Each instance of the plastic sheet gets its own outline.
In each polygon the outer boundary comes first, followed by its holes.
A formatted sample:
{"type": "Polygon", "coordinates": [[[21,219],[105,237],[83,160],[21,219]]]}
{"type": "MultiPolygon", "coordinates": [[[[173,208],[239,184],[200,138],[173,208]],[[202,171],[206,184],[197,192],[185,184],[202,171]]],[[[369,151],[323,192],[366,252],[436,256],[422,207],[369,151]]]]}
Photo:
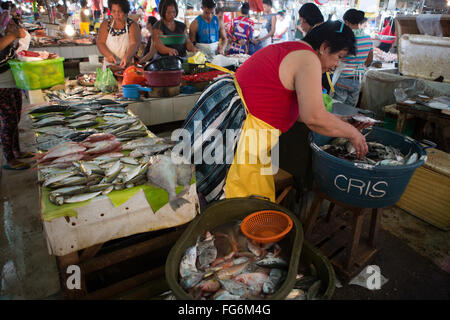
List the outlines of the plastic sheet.
{"type": "Polygon", "coordinates": [[[419,14],[416,18],[416,23],[419,30],[421,34],[426,35],[442,37],[443,33],[440,21],[442,16],[443,15],[437,14],[419,14]]]}
{"type": "Polygon", "coordinates": [[[445,96],[450,94],[450,84],[446,83],[442,83],[403,76],[397,73],[375,70],[370,70],[365,73],[364,82],[362,88],[362,96],[360,108],[369,110],[373,112],[376,119],[383,119],[384,115],[383,107],[387,105],[394,104],[396,103],[394,92],[394,88],[401,88],[405,89],[413,87],[415,83],[422,90],[423,94],[432,97],[445,96]]]}

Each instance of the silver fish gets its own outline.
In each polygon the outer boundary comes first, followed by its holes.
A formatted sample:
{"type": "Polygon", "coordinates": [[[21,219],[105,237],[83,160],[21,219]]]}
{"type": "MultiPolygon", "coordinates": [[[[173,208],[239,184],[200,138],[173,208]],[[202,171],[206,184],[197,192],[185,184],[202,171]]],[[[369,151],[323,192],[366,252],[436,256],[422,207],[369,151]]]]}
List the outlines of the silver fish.
{"type": "Polygon", "coordinates": [[[267,254],[265,258],[260,260],[256,262],[257,265],[261,267],[276,268],[284,268],[288,266],[288,263],[284,260],[278,257],[274,257],[273,255],[267,254]]]}
{"type": "Polygon", "coordinates": [[[33,123],[33,127],[38,128],[49,126],[65,125],[67,121],[63,120],[48,118],[47,118],[35,123],[33,123]]]}
{"type": "Polygon", "coordinates": [[[69,123],[73,124],[73,123],[85,121],[92,121],[96,119],[98,115],[86,114],[84,115],[83,115],[71,120],[69,120],[69,123]]]}
{"type": "Polygon", "coordinates": [[[128,124],[123,124],[125,125],[120,125],[120,126],[116,128],[107,129],[103,132],[110,134],[117,135],[117,134],[125,131],[132,125],[128,124]]]}
{"type": "Polygon", "coordinates": [[[144,137],[148,135],[148,133],[144,130],[127,130],[129,131],[124,131],[117,134],[115,135],[119,138],[127,138],[144,137]]]}
{"type": "Polygon", "coordinates": [[[108,177],[115,175],[116,175],[121,172],[119,171],[122,169],[123,165],[120,161],[117,161],[109,168],[105,171],[105,176],[108,177]]]}
{"type": "Polygon", "coordinates": [[[132,181],[131,180],[137,176],[138,176],[145,173],[148,168],[149,164],[148,163],[141,166],[137,166],[137,167],[126,174],[123,180],[126,183],[132,183],[132,181]]]}
{"type": "Polygon", "coordinates": [[[214,294],[213,299],[216,300],[241,300],[242,298],[240,296],[232,294],[229,292],[223,289],[221,289],[214,294]]]}
{"type": "Polygon", "coordinates": [[[263,283],[263,293],[268,294],[272,294],[276,292],[280,286],[281,284],[281,280],[283,275],[283,271],[279,269],[275,268],[274,268],[270,271],[268,279],[263,283]]]}
{"type": "Polygon", "coordinates": [[[185,252],[181,260],[181,262],[179,268],[179,272],[181,277],[184,278],[188,276],[189,274],[193,273],[198,272],[197,267],[196,269],[197,249],[197,242],[195,245],[188,248],[185,252]]]}
{"type": "Polygon", "coordinates": [[[62,205],[64,202],[64,197],[59,195],[50,194],[49,197],[50,202],[52,202],[54,204],[58,205],[62,205]]]}
{"type": "Polygon", "coordinates": [[[223,288],[227,291],[234,295],[236,295],[242,298],[247,298],[245,297],[251,296],[255,294],[251,288],[244,284],[233,279],[219,279],[219,281],[223,288]]]}
{"type": "Polygon", "coordinates": [[[61,188],[54,190],[51,191],[50,194],[55,195],[64,195],[62,196],[70,195],[74,195],[83,193],[88,190],[86,186],[73,186],[71,187],[67,187],[61,188]]]}
{"type": "Polygon", "coordinates": [[[139,165],[139,162],[135,159],[131,157],[122,157],[124,158],[120,158],[121,162],[132,165],[139,165]]]}
{"type": "Polygon", "coordinates": [[[306,295],[304,291],[300,289],[292,289],[290,293],[286,296],[285,300],[306,300],[306,295]]]}
{"type": "Polygon", "coordinates": [[[177,170],[175,165],[172,161],[170,157],[163,155],[158,155],[151,158],[149,162],[150,166],[147,171],[147,179],[149,183],[164,189],[168,192],[169,198],[169,203],[172,209],[175,210],[182,206],[184,204],[189,203],[189,201],[177,196],[176,192],[177,170]]]}
{"type": "Polygon", "coordinates": [[[55,182],[49,185],[49,187],[54,188],[59,188],[71,186],[84,185],[88,182],[88,178],[87,178],[83,176],[72,176],[56,182],[55,182]]]}
{"type": "Polygon", "coordinates": [[[174,146],[170,144],[154,144],[156,145],[149,146],[139,147],[130,152],[129,156],[135,158],[140,157],[146,155],[152,155],[156,153],[164,151],[174,146]]]}
{"type": "Polygon", "coordinates": [[[102,191],[102,195],[105,195],[109,193],[114,190],[114,186],[111,186],[106,189],[102,191]]]}
{"type": "Polygon", "coordinates": [[[193,287],[202,281],[204,274],[203,272],[193,272],[181,279],[180,284],[185,290],[189,289],[193,287]]]}
{"type": "Polygon", "coordinates": [[[98,192],[86,193],[77,195],[67,198],[64,199],[64,203],[73,203],[80,202],[84,201],[89,200],[96,197],[102,193],[102,191],[96,191],[98,192]]]}
{"type": "Polygon", "coordinates": [[[205,270],[217,257],[217,249],[214,244],[214,238],[208,231],[205,240],[198,242],[197,247],[197,266],[199,270],[205,270]]]}
{"type": "Polygon", "coordinates": [[[112,187],[114,187],[110,184],[98,184],[90,186],[89,186],[87,191],[90,192],[104,191],[112,187]]]}
{"type": "Polygon", "coordinates": [[[43,184],[43,187],[46,187],[52,184],[60,181],[78,174],[78,172],[74,171],[71,171],[51,176],[47,179],[45,181],[43,184]]]}
{"type": "Polygon", "coordinates": [[[145,138],[141,138],[133,140],[128,142],[123,145],[123,150],[133,150],[139,147],[151,146],[154,145],[159,142],[164,141],[164,139],[155,137],[143,137],[145,138]]]}
{"type": "Polygon", "coordinates": [[[78,112],[77,112],[71,115],[72,116],[68,116],[65,118],[71,120],[79,118],[86,115],[96,115],[97,117],[97,113],[95,111],[87,110],[83,110],[78,112]]]}
{"type": "Polygon", "coordinates": [[[108,162],[116,160],[123,157],[124,155],[123,153],[119,152],[111,152],[113,153],[109,153],[101,155],[100,155],[94,158],[95,161],[106,162],[108,162]]]}
{"type": "Polygon", "coordinates": [[[68,127],[75,128],[85,128],[94,126],[98,124],[99,123],[95,120],[89,120],[85,121],[79,121],[73,122],[69,124],[68,123],[68,127]]]}

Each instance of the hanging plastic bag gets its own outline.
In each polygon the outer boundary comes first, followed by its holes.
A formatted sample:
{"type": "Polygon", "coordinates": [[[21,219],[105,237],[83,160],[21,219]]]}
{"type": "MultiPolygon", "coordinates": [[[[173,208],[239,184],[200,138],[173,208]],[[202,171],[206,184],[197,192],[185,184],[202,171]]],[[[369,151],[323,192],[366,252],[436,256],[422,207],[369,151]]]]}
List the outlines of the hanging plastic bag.
{"type": "Polygon", "coordinates": [[[112,93],[118,91],[118,83],[114,76],[114,75],[111,70],[112,69],[107,68],[103,73],[102,79],[101,81],[100,90],[105,93],[112,93]]]}
{"type": "Polygon", "coordinates": [[[146,79],[144,75],[144,70],[140,68],[136,68],[135,66],[129,66],[123,73],[123,78],[122,85],[138,84],[139,85],[146,85],[146,79]]]}
{"type": "Polygon", "coordinates": [[[106,93],[112,93],[117,91],[118,90],[118,86],[117,81],[114,76],[111,70],[112,69],[107,68],[106,71],[103,71],[99,68],[97,68],[97,76],[94,85],[95,90],[100,91],[106,93]]]}
{"type": "Polygon", "coordinates": [[[103,74],[104,73],[101,68],[97,68],[97,72],[96,79],[94,85],[95,90],[97,91],[101,91],[101,85],[103,74]]]}

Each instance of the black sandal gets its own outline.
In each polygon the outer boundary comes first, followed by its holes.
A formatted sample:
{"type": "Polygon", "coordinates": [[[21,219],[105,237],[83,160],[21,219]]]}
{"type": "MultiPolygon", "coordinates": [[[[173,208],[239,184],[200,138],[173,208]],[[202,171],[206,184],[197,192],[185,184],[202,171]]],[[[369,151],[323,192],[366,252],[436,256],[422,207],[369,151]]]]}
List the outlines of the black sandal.
{"type": "Polygon", "coordinates": [[[18,163],[14,165],[9,164],[5,164],[1,167],[4,169],[9,170],[24,170],[30,168],[30,165],[26,163],[18,163]]]}

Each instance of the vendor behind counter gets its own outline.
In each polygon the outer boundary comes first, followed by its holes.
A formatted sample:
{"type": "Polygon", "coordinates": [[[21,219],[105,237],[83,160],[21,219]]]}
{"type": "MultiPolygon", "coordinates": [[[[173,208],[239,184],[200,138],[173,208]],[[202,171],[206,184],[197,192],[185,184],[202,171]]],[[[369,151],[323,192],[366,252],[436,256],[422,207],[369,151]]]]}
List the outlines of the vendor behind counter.
{"type": "Polygon", "coordinates": [[[163,56],[168,56],[166,55],[175,56],[186,57],[188,51],[196,53],[198,50],[192,43],[187,34],[187,29],[185,24],[174,19],[178,16],[178,6],[175,0],[163,0],[159,3],[158,10],[161,16],[161,20],[156,23],[153,27],[152,41],[154,40],[157,53],[154,57],[163,56]],[[178,44],[164,45],[161,40],[160,35],[187,35],[184,44],[178,44]]]}
{"type": "Polygon", "coordinates": [[[101,54],[105,57],[103,66],[116,65],[116,68],[125,68],[131,64],[133,58],[137,51],[141,41],[141,36],[139,28],[136,22],[135,22],[127,16],[130,10],[130,3],[126,0],[109,0],[109,8],[111,12],[112,18],[108,20],[103,21],[100,27],[99,34],[97,42],[97,46],[101,54]]]}
{"type": "Polygon", "coordinates": [[[195,43],[196,47],[210,58],[212,58],[217,54],[224,54],[224,51],[227,45],[227,39],[224,27],[223,22],[219,21],[218,17],[214,14],[216,3],[214,0],[202,0],[202,14],[197,16],[195,20],[191,24],[189,30],[189,35],[191,42],[195,43]]]}

